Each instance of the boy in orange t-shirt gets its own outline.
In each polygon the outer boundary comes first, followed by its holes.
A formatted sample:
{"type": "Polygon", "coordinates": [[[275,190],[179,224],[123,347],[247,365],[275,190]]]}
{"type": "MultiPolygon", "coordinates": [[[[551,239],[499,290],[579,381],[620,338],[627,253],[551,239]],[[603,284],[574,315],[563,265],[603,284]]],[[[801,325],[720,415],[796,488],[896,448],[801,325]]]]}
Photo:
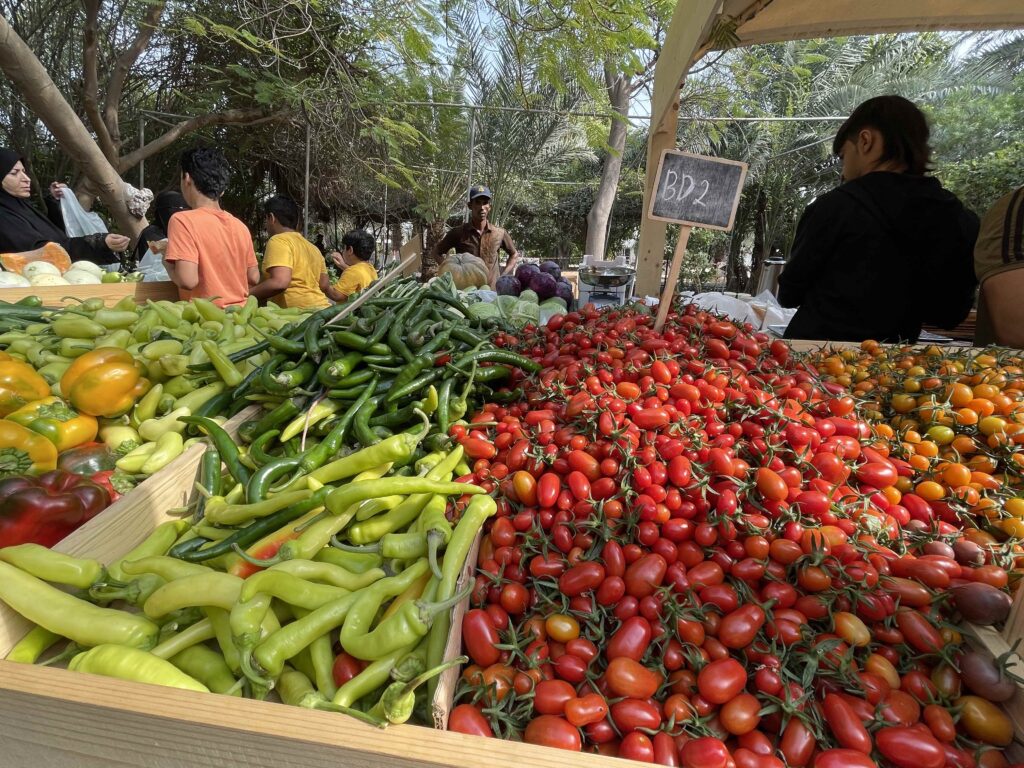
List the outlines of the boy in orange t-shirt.
{"type": "Polygon", "coordinates": [[[181,192],[192,210],[178,212],[169,222],[167,250],[164,261],[171,280],[178,286],[181,299],[186,300],[194,297],[211,298],[220,307],[243,303],[248,298],[250,287],[259,283],[260,275],[250,234],[243,223],[220,207],[219,200],[227,187],[229,172],[226,160],[219,150],[211,148],[197,148],[185,152],[181,158],[181,192]]]}

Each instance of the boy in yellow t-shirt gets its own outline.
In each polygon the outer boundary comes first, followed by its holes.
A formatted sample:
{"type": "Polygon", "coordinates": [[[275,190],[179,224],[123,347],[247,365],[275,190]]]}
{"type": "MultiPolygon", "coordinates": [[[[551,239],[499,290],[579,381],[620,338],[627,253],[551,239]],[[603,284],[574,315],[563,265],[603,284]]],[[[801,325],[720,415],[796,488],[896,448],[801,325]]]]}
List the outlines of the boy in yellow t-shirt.
{"type": "Polygon", "coordinates": [[[334,262],[344,272],[332,288],[326,285],[326,278],[321,284],[326,294],[334,301],[344,301],[349,295],[362,291],[378,278],[377,271],[369,260],[373,257],[375,249],[375,241],[372,235],[364,230],[353,230],[343,235],[341,251],[330,254],[334,262]]]}
{"type": "Polygon", "coordinates": [[[297,204],[287,197],[275,196],[266,201],[265,208],[267,231],[271,236],[267,244],[263,264],[264,276],[260,283],[251,289],[251,293],[262,301],[271,300],[283,307],[300,307],[318,309],[329,306],[330,302],[320,287],[322,277],[326,281],[326,264],[320,251],[296,230],[299,219],[299,210],[297,204]]]}

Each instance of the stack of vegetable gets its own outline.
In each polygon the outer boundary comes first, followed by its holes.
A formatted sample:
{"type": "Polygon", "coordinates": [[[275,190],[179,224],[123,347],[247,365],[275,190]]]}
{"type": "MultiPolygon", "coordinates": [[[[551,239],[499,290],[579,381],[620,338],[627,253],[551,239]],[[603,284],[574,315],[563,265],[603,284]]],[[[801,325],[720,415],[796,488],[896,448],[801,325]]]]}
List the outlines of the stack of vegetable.
{"type": "Polygon", "coordinates": [[[481,547],[472,604],[463,625],[464,648],[471,659],[450,724],[454,730],[689,768],[882,768],[1004,767],[1015,726],[1000,705],[1019,688],[1000,660],[969,648],[969,622],[999,626],[1010,612],[1009,585],[1018,580],[1024,555],[1017,532],[1021,495],[1013,464],[1024,406],[1019,369],[1012,360],[978,359],[960,371],[952,360],[915,370],[921,352],[908,353],[905,373],[881,369],[888,383],[920,399],[900,442],[889,424],[872,426],[839,388],[825,388],[781,342],[690,308],[655,333],[649,311],[635,307],[598,313],[589,308],[495,342],[520,347],[545,366],[517,405],[492,404],[453,433],[475,456],[474,481],[497,491],[499,508],[481,547]],[[979,438],[1003,461],[1005,476],[966,467],[947,451],[942,419],[947,403],[979,413],[994,407],[1002,424],[989,421],[979,438]],[[926,441],[910,435],[925,424],[935,450],[917,451],[926,441]]]}
{"type": "Polygon", "coordinates": [[[20,288],[77,285],[95,285],[122,282],[125,278],[117,272],[108,272],[92,262],[86,261],[68,262],[64,264],[47,260],[23,261],[14,257],[18,255],[5,254],[0,260],[7,271],[0,270],[0,288],[7,287],[20,288]]]}
{"type": "Polygon", "coordinates": [[[0,549],[0,599],[37,625],[10,653],[7,660],[32,663],[54,648],[48,663],[68,658],[71,670],[187,689],[263,698],[271,688],[288,704],[349,714],[379,726],[410,720],[421,684],[446,668],[440,661],[448,635],[448,610],[466,595],[457,593],[457,579],[482,524],[495,510],[495,502],[476,485],[450,481],[453,471],[464,471],[461,447],[423,460],[415,477],[388,475],[392,468],[410,465],[426,429],[416,435],[398,434],[297,477],[289,487],[258,502],[244,501],[252,476],[233,456],[225,465],[204,462],[202,496],[191,522],[162,523],[142,544],[113,564],[74,558],[32,544],[0,549]],[[242,547],[260,538],[285,542],[262,570],[242,547]],[[453,526],[446,515],[447,497],[456,497],[453,526]],[[123,600],[135,610],[109,608],[111,600],[123,600]],[[53,647],[66,637],[71,643],[63,649],[53,647]],[[76,588],[78,597],[61,590],[59,586],[76,588]]]}
{"type": "Polygon", "coordinates": [[[192,303],[152,302],[140,307],[130,296],[109,309],[97,298],[60,311],[43,310],[36,299],[0,307],[1,344],[7,351],[0,356],[0,439],[0,470],[8,494],[0,511],[0,546],[31,541],[50,545],[96,514],[141,479],[164,467],[185,450],[187,425],[179,417],[196,414],[221,419],[246,404],[233,398],[228,385],[262,362],[259,357],[235,366],[224,353],[253,345],[257,331],[272,332],[303,316],[292,310],[257,308],[255,300],[227,312],[202,299],[192,303]],[[188,365],[209,363],[211,356],[220,367],[210,372],[190,370],[188,365]]]}

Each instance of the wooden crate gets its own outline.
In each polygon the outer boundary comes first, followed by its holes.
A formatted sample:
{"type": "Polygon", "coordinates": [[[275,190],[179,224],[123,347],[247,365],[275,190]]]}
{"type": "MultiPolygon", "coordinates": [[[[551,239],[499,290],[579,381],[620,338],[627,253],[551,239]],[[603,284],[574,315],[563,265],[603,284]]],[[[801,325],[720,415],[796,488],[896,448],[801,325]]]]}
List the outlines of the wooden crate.
{"type": "Polygon", "coordinates": [[[97,297],[102,298],[109,307],[128,296],[133,296],[139,304],[149,300],[165,299],[177,302],[179,297],[177,287],[170,281],[159,281],[155,282],[132,282],[95,285],[45,286],[25,288],[0,288],[0,300],[13,303],[28,296],[37,296],[41,298],[44,306],[57,307],[77,304],[79,300],[84,300],[97,297]]]}
{"type": "MultiPolygon", "coordinates": [[[[521,764],[561,768],[623,768],[628,762],[596,755],[579,754],[517,743],[469,736],[412,725],[396,726],[383,731],[342,715],[305,710],[276,703],[197,693],[0,660],[0,721],[3,735],[0,766],[15,768],[125,768],[144,765],[148,768],[220,768],[245,765],[249,768],[336,768],[344,765],[371,768],[405,768],[435,766],[495,768],[521,764]]],[[[166,510],[187,503],[204,447],[195,446],[55,547],[59,551],[111,561],[141,542],[154,526],[169,519],[166,510]]],[[[31,625],[0,602],[0,659],[4,657],[31,625]]],[[[463,605],[456,607],[446,656],[454,657],[460,650],[463,605]]],[[[439,687],[438,701],[450,701],[459,674],[453,671],[439,687]]],[[[446,723],[449,705],[443,702],[433,708],[436,721],[446,723]]],[[[460,582],[473,577],[475,547],[460,582]]],[[[234,430],[249,417],[242,413],[228,424],[234,430]]]]}

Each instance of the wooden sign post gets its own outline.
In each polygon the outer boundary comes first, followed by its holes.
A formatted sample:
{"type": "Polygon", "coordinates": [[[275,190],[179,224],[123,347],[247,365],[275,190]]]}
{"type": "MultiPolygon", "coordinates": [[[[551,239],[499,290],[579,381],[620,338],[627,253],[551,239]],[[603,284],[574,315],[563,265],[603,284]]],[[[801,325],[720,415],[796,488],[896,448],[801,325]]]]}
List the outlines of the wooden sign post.
{"type": "Polygon", "coordinates": [[[692,226],[728,231],[733,228],[740,197],[748,166],[741,162],[692,154],[675,150],[666,150],[660,159],[654,193],[647,213],[648,219],[682,224],[666,284],[661,297],[654,329],[660,332],[668,315],[692,226]]]}

